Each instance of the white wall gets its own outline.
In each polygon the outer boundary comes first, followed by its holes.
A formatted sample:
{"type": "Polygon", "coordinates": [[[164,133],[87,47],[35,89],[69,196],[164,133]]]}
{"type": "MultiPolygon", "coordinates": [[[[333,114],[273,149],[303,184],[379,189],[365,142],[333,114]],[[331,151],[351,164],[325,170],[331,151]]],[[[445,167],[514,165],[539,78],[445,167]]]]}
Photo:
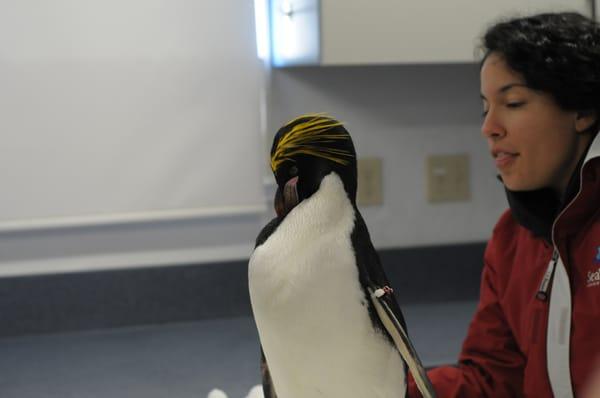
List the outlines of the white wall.
{"type": "MultiPolygon", "coordinates": [[[[405,66],[301,68],[272,71],[268,123],[273,133],[282,123],[301,113],[325,111],[345,122],[354,138],[359,155],[383,157],[384,164],[384,206],[365,208],[363,212],[377,248],[385,248],[481,241],[487,239],[497,218],[506,205],[501,185],[495,180],[495,173],[479,130],[481,106],[479,98],[477,65],[414,65],[405,66]],[[432,205],[426,203],[424,177],[425,156],[429,154],[467,152],[471,158],[471,182],[472,198],[470,202],[432,205]]],[[[52,229],[26,230],[0,233],[0,276],[195,263],[248,258],[256,235],[271,213],[267,214],[227,215],[191,220],[171,220],[52,229]]],[[[267,187],[267,202],[271,202],[271,190],[267,187]]]]}
{"type": "Polygon", "coordinates": [[[3,143],[0,147],[0,177],[4,191],[0,198],[0,231],[39,227],[124,222],[143,219],[168,219],[247,211],[261,211],[259,105],[262,65],[256,55],[253,3],[242,0],[219,2],[200,2],[192,0],[57,0],[53,1],[23,0],[1,4],[0,12],[0,127],[3,143]]]}
{"type": "Polygon", "coordinates": [[[261,174],[259,95],[261,91],[261,63],[256,56],[253,3],[248,1],[200,2],[193,0],[56,0],[25,0],[0,4],[0,138],[0,180],[4,189],[0,199],[0,276],[22,274],[200,262],[247,257],[264,210],[261,174]]]}

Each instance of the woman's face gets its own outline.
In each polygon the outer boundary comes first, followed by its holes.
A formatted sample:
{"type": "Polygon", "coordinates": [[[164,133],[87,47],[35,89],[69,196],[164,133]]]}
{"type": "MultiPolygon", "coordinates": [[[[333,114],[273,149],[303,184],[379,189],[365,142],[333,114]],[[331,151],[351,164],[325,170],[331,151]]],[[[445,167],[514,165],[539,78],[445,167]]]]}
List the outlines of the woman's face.
{"type": "Polygon", "coordinates": [[[587,147],[589,134],[576,133],[582,131],[592,123],[591,117],[578,117],[577,113],[561,109],[550,94],[528,88],[522,76],[508,67],[501,55],[492,52],[483,63],[480,74],[484,114],[482,133],[487,140],[491,155],[506,187],[514,191],[534,190],[547,187],[555,189],[559,194],[563,193],[577,164],[587,147]]]}

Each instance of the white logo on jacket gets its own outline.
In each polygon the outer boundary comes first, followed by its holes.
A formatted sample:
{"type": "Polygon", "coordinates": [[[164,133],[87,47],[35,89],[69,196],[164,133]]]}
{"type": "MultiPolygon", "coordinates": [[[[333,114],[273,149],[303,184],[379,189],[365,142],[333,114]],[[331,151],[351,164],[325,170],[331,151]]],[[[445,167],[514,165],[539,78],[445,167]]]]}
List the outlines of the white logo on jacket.
{"type": "Polygon", "coordinates": [[[600,267],[594,272],[590,271],[587,275],[587,287],[590,287],[600,285],[600,267]]]}

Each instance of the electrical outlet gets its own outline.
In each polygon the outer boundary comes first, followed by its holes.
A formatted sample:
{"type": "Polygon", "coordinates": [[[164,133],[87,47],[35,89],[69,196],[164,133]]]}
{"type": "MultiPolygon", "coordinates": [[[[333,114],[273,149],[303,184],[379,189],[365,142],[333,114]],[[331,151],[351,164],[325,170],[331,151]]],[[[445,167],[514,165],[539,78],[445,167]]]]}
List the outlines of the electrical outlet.
{"type": "Polygon", "coordinates": [[[467,201],[470,199],[469,174],[469,158],[467,154],[454,154],[452,155],[435,155],[427,157],[427,178],[428,200],[431,203],[449,202],[458,201],[467,201]]]}
{"type": "Polygon", "coordinates": [[[380,205],[383,203],[382,196],[382,162],[381,158],[361,158],[357,159],[358,177],[357,205],[368,206],[380,205]]]}

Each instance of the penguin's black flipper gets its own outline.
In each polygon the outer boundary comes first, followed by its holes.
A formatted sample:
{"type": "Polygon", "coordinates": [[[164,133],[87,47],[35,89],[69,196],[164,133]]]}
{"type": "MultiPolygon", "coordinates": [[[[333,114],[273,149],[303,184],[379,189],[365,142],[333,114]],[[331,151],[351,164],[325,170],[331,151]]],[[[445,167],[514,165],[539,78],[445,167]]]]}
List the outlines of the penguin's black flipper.
{"type": "MultiPolygon", "coordinates": [[[[369,232],[363,218],[358,209],[355,209],[355,217],[356,217],[354,229],[351,236],[352,244],[354,248],[357,264],[359,271],[359,278],[366,296],[370,296],[367,287],[378,287],[391,286],[382,266],[377,252],[372,244],[369,232]]],[[[389,295],[389,305],[404,329],[406,330],[406,324],[402,312],[393,295],[389,295]]],[[[375,325],[377,327],[385,332],[380,320],[376,313],[374,308],[370,308],[370,312],[371,318],[375,325]]]]}
{"type": "Polygon", "coordinates": [[[399,351],[405,363],[408,367],[423,397],[428,398],[435,398],[436,394],[417,353],[408,336],[405,320],[391,288],[376,251],[372,244],[367,227],[359,211],[355,209],[356,219],[353,233],[351,237],[359,270],[359,278],[369,302],[369,313],[375,326],[384,332],[399,351]]]}
{"type": "Polygon", "coordinates": [[[261,368],[262,382],[264,398],[277,398],[277,394],[275,392],[271,378],[270,373],[263,351],[261,347],[261,368]]]}

